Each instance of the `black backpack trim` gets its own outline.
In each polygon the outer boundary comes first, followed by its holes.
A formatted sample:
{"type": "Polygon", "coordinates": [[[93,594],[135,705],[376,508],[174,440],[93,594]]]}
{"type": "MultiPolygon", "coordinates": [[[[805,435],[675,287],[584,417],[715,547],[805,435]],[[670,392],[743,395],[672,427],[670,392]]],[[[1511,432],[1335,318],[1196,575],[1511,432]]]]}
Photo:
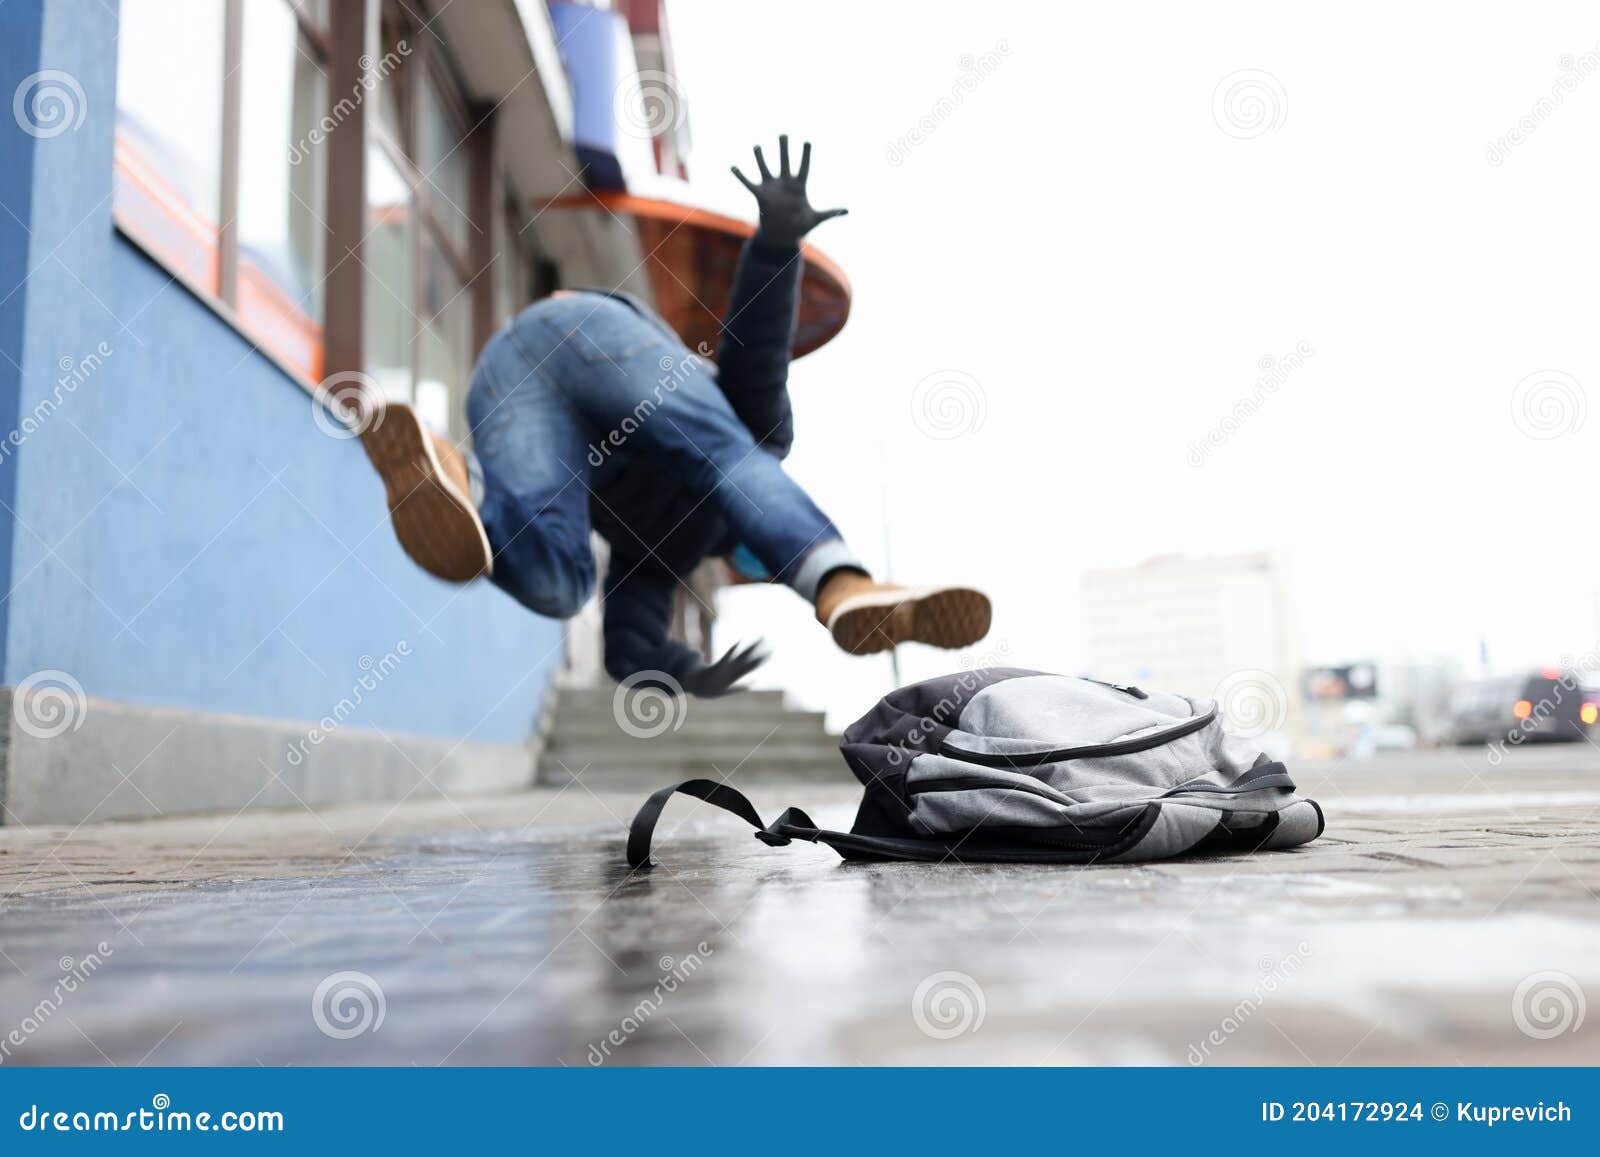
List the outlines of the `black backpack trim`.
{"type": "Polygon", "coordinates": [[[823,830],[801,809],[789,807],[768,825],[743,793],[721,782],[696,778],[657,790],[645,801],[630,824],[626,856],[631,870],[651,867],[650,854],[654,830],[667,803],[676,793],[686,794],[733,813],[757,829],[754,836],[771,847],[784,846],[797,839],[828,845],[847,860],[908,860],[930,862],[1090,863],[1122,854],[1137,845],[1155,824],[1162,808],[1156,803],[1144,804],[1120,830],[1108,832],[1102,842],[1086,832],[1045,829],[999,829],[974,832],[959,838],[921,838],[823,830]]]}
{"type": "Polygon", "coordinates": [[[839,749],[847,765],[865,790],[851,836],[922,840],[910,819],[913,803],[904,780],[915,756],[937,752],[950,732],[956,730],[963,707],[983,689],[1013,678],[1043,674],[1029,669],[993,667],[960,672],[897,688],[883,697],[872,709],[844,730],[839,749]]]}

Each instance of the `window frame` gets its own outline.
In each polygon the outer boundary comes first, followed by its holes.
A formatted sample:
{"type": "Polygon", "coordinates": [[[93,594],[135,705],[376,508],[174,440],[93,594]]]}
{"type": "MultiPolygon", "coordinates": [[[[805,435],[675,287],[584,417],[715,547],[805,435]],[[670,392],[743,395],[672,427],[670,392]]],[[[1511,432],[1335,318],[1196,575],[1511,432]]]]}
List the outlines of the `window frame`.
{"type": "MultiPolygon", "coordinates": [[[[415,223],[410,239],[410,282],[404,298],[410,315],[408,348],[412,381],[416,382],[422,326],[436,319],[424,316],[424,232],[443,257],[467,312],[468,357],[473,357],[498,326],[491,263],[511,259],[526,267],[540,258],[518,238],[497,239],[494,219],[480,220],[483,206],[506,202],[520,210],[523,206],[506,175],[494,161],[492,110],[475,107],[465,96],[447,46],[395,0],[334,0],[325,23],[316,18],[309,0],[280,0],[294,16],[301,41],[298,46],[322,72],[328,117],[355,79],[368,79],[389,43],[381,33],[391,30],[415,47],[392,77],[401,87],[401,140],[388,130],[379,108],[378,84],[326,138],[329,155],[323,178],[324,267],[321,271],[324,306],[317,355],[322,381],[349,372],[365,373],[364,269],[360,262],[367,210],[368,144],[380,149],[404,178],[415,223]],[[443,195],[424,174],[417,160],[421,119],[428,85],[436,92],[467,170],[467,197],[457,209],[468,224],[467,246],[460,246],[437,202],[443,195]]],[[[271,346],[267,335],[252,327],[240,313],[238,207],[241,150],[251,144],[242,139],[244,0],[224,0],[221,153],[217,199],[215,287],[185,271],[134,218],[112,206],[113,228],[240,334],[249,345],[309,393],[318,391],[318,379],[271,346]]],[[[526,268],[517,276],[532,285],[526,268]]]]}
{"type": "MultiPolygon", "coordinates": [[[[420,133],[428,82],[435,85],[447,119],[454,130],[455,145],[447,156],[461,155],[467,165],[468,187],[466,198],[469,204],[456,207],[473,231],[482,228],[474,222],[470,202],[473,177],[470,142],[474,129],[469,110],[451,66],[446,60],[444,47],[430,34],[424,41],[423,53],[424,83],[413,86],[412,136],[414,149],[420,152],[420,133]]],[[[419,195],[420,214],[454,267],[458,279],[464,287],[471,279],[469,254],[455,240],[444,217],[436,208],[435,192],[438,188],[430,180],[413,186],[419,195]]],[[[420,158],[412,164],[420,171],[420,158]]],[[[437,199],[446,199],[440,190],[437,199]]]]}
{"type": "Polygon", "coordinates": [[[331,28],[326,24],[319,22],[311,12],[306,0],[284,0],[294,12],[301,33],[311,42],[318,53],[322,64],[325,65],[333,57],[333,42],[331,28]]]}
{"type": "Polygon", "coordinates": [[[393,0],[386,0],[379,19],[380,46],[388,46],[392,29],[397,41],[414,43],[415,48],[395,75],[400,85],[400,140],[377,115],[368,126],[369,141],[394,166],[408,190],[408,210],[415,223],[409,234],[409,284],[404,300],[409,315],[408,368],[413,391],[419,379],[422,327],[435,325],[439,317],[425,315],[424,286],[429,243],[442,255],[450,274],[459,286],[457,297],[467,295],[469,356],[477,351],[478,305],[469,292],[474,280],[471,255],[458,246],[442,214],[435,208],[435,196],[443,197],[421,166],[421,128],[429,84],[437,94],[456,141],[450,155],[459,153],[466,159],[469,190],[467,205],[457,207],[472,231],[468,244],[483,227],[473,219],[471,187],[479,179],[470,142],[482,122],[475,126],[445,48],[431,30],[418,25],[413,15],[393,0]]]}
{"type": "MultiPolygon", "coordinates": [[[[216,285],[209,285],[181,268],[174,258],[163,251],[159,238],[148,233],[135,217],[118,206],[113,198],[112,227],[244,337],[253,348],[302,385],[312,377],[272,343],[264,330],[249,323],[239,308],[240,251],[238,222],[239,188],[242,149],[244,0],[224,0],[221,94],[219,173],[214,225],[216,232],[216,285]]],[[[298,36],[305,39],[310,62],[321,71],[327,86],[335,47],[330,30],[317,22],[302,0],[280,0],[295,19],[298,36]]],[[[314,360],[320,362],[327,343],[325,332],[315,344],[314,360]]],[[[324,253],[330,252],[331,236],[325,245],[324,253]]],[[[305,50],[297,42],[296,51],[305,50]]]]}

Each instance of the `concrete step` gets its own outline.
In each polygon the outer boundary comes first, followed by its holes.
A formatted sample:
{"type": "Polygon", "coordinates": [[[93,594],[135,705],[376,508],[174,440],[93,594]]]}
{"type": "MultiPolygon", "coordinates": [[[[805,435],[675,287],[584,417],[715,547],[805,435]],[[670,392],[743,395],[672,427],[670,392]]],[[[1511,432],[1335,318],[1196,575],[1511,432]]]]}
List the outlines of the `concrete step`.
{"type": "MultiPolygon", "coordinates": [[[[669,727],[654,737],[645,732],[635,741],[643,743],[741,742],[751,744],[776,741],[836,743],[838,738],[827,731],[820,719],[783,717],[769,719],[687,718],[676,728],[669,727]]],[[[608,740],[615,737],[634,738],[632,734],[618,725],[615,720],[586,718],[576,720],[557,714],[552,721],[550,737],[575,742],[608,740]]]]}
{"type": "Polygon", "coordinates": [[[723,721],[688,722],[676,729],[667,729],[655,734],[624,729],[613,724],[609,726],[597,722],[577,724],[566,723],[557,718],[546,733],[549,738],[559,737],[577,742],[588,741],[598,742],[616,738],[642,743],[743,743],[752,745],[763,742],[811,742],[837,744],[839,736],[807,721],[799,724],[780,719],[753,725],[723,721]]]}
{"type": "MultiPolygon", "coordinates": [[[[698,719],[750,720],[771,719],[809,720],[822,728],[822,711],[790,711],[784,707],[762,707],[759,712],[745,707],[727,707],[721,703],[691,699],[683,705],[663,714],[664,719],[678,719],[688,722],[698,719]]],[[[613,712],[609,703],[604,707],[585,706],[571,707],[564,703],[558,703],[549,708],[553,719],[574,720],[593,720],[597,722],[613,722],[621,715],[622,719],[656,719],[656,712],[613,712]]]]}
{"type": "MultiPolygon", "coordinates": [[[[682,704],[688,713],[709,708],[723,714],[736,714],[787,713],[790,709],[785,703],[781,691],[750,691],[732,694],[716,700],[690,698],[682,704]]],[[[564,688],[557,691],[554,706],[557,711],[611,715],[617,702],[616,688],[603,689],[589,688],[576,689],[564,688]]],[[[644,698],[649,694],[643,690],[630,693],[632,698],[644,698]]],[[[624,696],[626,702],[631,696],[624,696]]]]}
{"type": "Polygon", "coordinates": [[[692,778],[722,779],[734,784],[756,781],[796,781],[851,782],[854,776],[836,752],[832,761],[818,758],[772,759],[749,759],[741,765],[737,761],[714,763],[696,759],[646,761],[621,759],[575,763],[570,759],[555,763],[549,755],[541,757],[539,779],[542,784],[559,786],[576,778],[591,787],[654,787],[692,778]]]}
{"type": "Polygon", "coordinates": [[[560,688],[554,701],[539,767],[539,782],[560,785],[577,777],[588,786],[603,783],[606,787],[647,788],[690,778],[730,779],[734,782],[780,780],[848,781],[851,776],[837,749],[838,738],[826,730],[822,713],[788,708],[780,691],[747,692],[716,700],[688,699],[671,703],[636,701],[651,710],[628,712],[626,699],[619,703],[614,686],[594,688],[560,688]],[[635,735],[623,727],[623,721],[647,732],[662,726],[660,735],[635,735]]]}
{"type": "Polygon", "coordinates": [[[551,740],[544,749],[551,759],[558,758],[571,766],[576,761],[649,763],[697,761],[729,768],[745,762],[768,761],[802,761],[837,762],[842,759],[836,744],[830,742],[741,744],[737,743],[698,743],[668,744],[622,739],[595,742],[571,743],[561,740],[551,740]]]}

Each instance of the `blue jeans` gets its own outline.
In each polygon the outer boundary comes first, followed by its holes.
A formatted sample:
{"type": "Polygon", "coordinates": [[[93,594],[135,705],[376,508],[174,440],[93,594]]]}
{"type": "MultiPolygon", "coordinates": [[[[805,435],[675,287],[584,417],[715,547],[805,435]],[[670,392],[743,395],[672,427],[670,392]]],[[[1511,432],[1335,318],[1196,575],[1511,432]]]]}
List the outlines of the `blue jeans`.
{"type": "Polygon", "coordinates": [[[590,541],[591,503],[616,554],[662,563],[679,578],[704,556],[743,545],[776,577],[812,602],[822,578],[841,566],[859,567],[834,525],[736,416],[707,361],[688,351],[662,322],[613,296],[584,293],[543,300],[520,313],[489,342],[479,360],[468,395],[467,412],[485,484],[481,513],[494,555],[493,581],[536,613],[563,618],[575,614],[591,593],[596,579],[590,541]]]}

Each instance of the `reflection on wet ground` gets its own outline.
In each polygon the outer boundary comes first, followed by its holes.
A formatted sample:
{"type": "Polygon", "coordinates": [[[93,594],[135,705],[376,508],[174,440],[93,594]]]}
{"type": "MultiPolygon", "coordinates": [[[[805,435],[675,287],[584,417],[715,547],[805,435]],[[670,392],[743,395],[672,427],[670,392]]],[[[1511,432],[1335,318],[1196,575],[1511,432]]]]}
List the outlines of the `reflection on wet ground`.
{"type": "MultiPolygon", "coordinates": [[[[1548,1007],[1600,994],[1596,896],[1600,894],[1600,775],[1593,766],[1563,770],[1545,761],[1534,771],[1465,776],[1437,767],[1330,772],[1306,785],[1331,818],[1325,838],[1296,852],[1140,866],[1078,868],[843,864],[825,848],[767,849],[734,819],[676,802],[658,838],[658,869],[632,876],[621,866],[619,815],[633,799],[594,797],[590,816],[568,809],[561,824],[376,835],[357,855],[285,860],[276,872],[271,835],[233,851],[234,875],[151,885],[139,876],[137,824],[120,827],[130,848],[111,889],[83,870],[0,908],[0,1034],[19,1026],[3,1063],[467,1064],[1084,1063],[1596,1063],[1600,1055],[1594,1028],[1549,1032],[1548,1007]]],[[[761,805],[804,802],[824,825],[849,826],[855,792],[807,786],[804,801],[775,794],[761,805]]],[[[28,875],[48,882],[63,860],[45,858],[28,875]]],[[[532,805],[509,802],[502,812],[513,826],[532,805]]]]}

